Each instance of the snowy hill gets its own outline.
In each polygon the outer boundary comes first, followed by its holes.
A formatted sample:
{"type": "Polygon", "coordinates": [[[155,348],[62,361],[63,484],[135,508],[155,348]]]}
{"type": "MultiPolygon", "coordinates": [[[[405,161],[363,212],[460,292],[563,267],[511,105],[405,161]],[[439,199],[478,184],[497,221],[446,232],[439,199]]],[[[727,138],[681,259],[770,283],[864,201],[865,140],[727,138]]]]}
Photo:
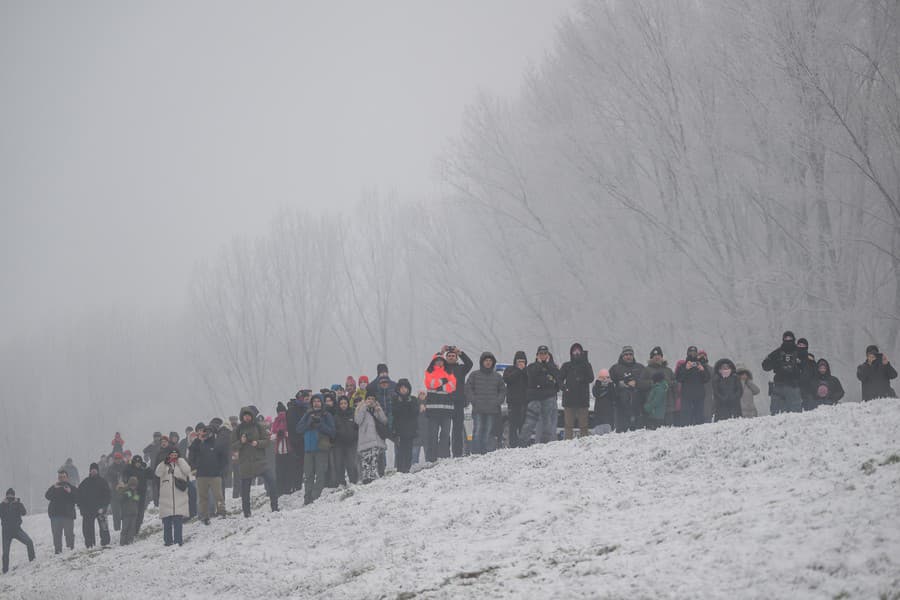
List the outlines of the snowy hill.
{"type": "MultiPolygon", "coordinates": [[[[28,516],[24,526],[37,544],[38,560],[28,564],[23,546],[14,543],[11,574],[0,578],[0,598],[65,598],[521,598],[900,598],[900,403],[893,399],[823,408],[810,413],[734,421],[698,427],[603,436],[446,462],[411,475],[392,475],[369,486],[329,492],[308,508],[297,497],[283,498],[281,514],[258,508],[250,520],[235,515],[207,526],[186,524],[184,547],[163,548],[158,519],[149,517],[153,534],[130,547],[84,550],[53,557],[47,516],[28,516]]],[[[79,519],[76,547],[81,548],[79,519]]]]}

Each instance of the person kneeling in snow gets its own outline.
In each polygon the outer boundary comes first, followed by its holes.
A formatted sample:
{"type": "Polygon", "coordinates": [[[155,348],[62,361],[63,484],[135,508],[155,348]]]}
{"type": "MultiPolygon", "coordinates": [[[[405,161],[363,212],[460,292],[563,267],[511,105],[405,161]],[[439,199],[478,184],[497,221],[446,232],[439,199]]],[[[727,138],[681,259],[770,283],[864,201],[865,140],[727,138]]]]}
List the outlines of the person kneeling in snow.
{"type": "Polygon", "coordinates": [[[360,476],[362,483],[366,484],[378,478],[378,467],[379,461],[386,451],[386,444],[384,439],[387,433],[387,417],[376,399],[375,393],[367,391],[365,400],[356,407],[355,420],[359,427],[357,448],[361,463],[360,476]]]}

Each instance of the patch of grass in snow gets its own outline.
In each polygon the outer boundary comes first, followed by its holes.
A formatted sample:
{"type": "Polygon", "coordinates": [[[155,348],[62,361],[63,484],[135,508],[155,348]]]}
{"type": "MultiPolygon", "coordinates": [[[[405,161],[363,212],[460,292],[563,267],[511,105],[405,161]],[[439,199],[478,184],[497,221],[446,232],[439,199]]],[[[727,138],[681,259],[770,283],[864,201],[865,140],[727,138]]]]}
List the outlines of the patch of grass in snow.
{"type": "Polygon", "coordinates": [[[861,465],[861,469],[866,475],[870,475],[874,473],[876,469],[874,459],[869,459],[861,465]]]}
{"type": "Polygon", "coordinates": [[[896,590],[891,591],[883,592],[879,593],[879,600],[900,600],[900,591],[896,590]]]}
{"type": "Polygon", "coordinates": [[[900,455],[896,454],[892,454],[881,463],[880,462],[880,466],[885,466],[900,463],[900,455]]]}
{"type": "Polygon", "coordinates": [[[842,591],[838,594],[834,596],[832,600],[845,600],[849,598],[850,598],[850,594],[845,590],[843,591],[842,591]]]}

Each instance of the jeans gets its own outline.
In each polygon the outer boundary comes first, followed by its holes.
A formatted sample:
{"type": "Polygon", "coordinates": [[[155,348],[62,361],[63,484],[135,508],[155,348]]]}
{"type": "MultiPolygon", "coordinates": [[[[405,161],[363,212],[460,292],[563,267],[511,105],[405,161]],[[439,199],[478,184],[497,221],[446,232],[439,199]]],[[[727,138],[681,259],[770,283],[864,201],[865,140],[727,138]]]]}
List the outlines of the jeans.
{"type": "Polygon", "coordinates": [[[423,447],[421,444],[413,444],[411,454],[411,465],[417,464],[419,463],[421,454],[423,447]]]}
{"type": "Polygon", "coordinates": [[[535,443],[546,443],[556,439],[557,408],[557,401],[555,395],[539,400],[532,400],[527,405],[525,421],[521,431],[521,439],[522,445],[530,445],[532,435],[535,435],[535,443]]]}
{"type": "Polygon", "coordinates": [[[520,433],[524,423],[525,415],[525,404],[517,403],[508,403],[509,437],[509,448],[519,447],[521,445],[520,433]]]}
{"type": "Polygon", "coordinates": [[[801,412],[802,404],[802,398],[799,387],[795,385],[780,383],[776,383],[772,386],[770,411],[772,415],[784,412],[801,412]]]}
{"type": "Polygon", "coordinates": [[[50,517],[52,534],[55,554],[62,553],[62,539],[64,533],[65,535],[66,545],[68,549],[74,549],[74,519],[70,517],[50,517]]]}
{"type": "Polygon", "coordinates": [[[205,520],[209,518],[210,514],[210,499],[214,498],[214,508],[217,515],[225,515],[225,510],[224,499],[222,492],[221,477],[214,477],[202,476],[196,478],[197,495],[199,516],[201,520],[205,520]]]}
{"type": "Polygon", "coordinates": [[[164,544],[168,546],[174,543],[180,546],[183,542],[182,535],[182,525],[183,517],[180,515],[174,515],[172,516],[164,517],[162,518],[164,529],[164,544]]]}
{"type": "Polygon", "coordinates": [[[123,516],[121,524],[120,539],[120,545],[127,545],[133,542],[137,528],[137,516],[123,516]]]}
{"type": "Polygon", "coordinates": [[[324,487],[330,453],[326,450],[321,450],[314,452],[307,452],[305,457],[304,468],[304,504],[309,504],[319,498],[324,487]]]}
{"type": "Polygon", "coordinates": [[[335,479],[337,484],[342,485],[349,481],[349,483],[355,484],[359,481],[358,458],[356,444],[349,445],[339,445],[334,448],[335,479]]]}
{"type": "Polygon", "coordinates": [[[2,572],[7,574],[9,566],[9,560],[11,544],[12,540],[17,540],[25,544],[27,550],[29,561],[33,561],[35,558],[34,544],[28,535],[20,527],[15,531],[9,531],[4,528],[2,534],[2,572]]]}
{"type": "Polygon", "coordinates": [[[495,423],[500,417],[500,415],[475,413],[473,416],[474,427],[472,445],[472,454],[482,454],[496,450],[496,438],[494,432],[495,423]]]}
{"type": "Polygon", "coordinates": [[[426,461],[433,462],[440,458],[450,458],[450,437],[451,415],[444,411],[434,411],[428,414],[429,429],[426,447],[426,461]]]}
{"type": "MultiPolygon", "coordinates": [[[[269,496],[271,509],[274,511],[278,511],[278,503],[277,488],[273,476],[267,468],[259,475],[264,481],[266,491],[269,496]]],[[[244,516],[248,518],[251,514],[250,494],[251,486],[254,477],[240,479],[240,496],[242,500],[242,507],[244,516]]]]}
{"type": "Polygon", "coordinates": [[[98,522],[100,534],[100,542],[103,547],[110,544],[110,536],[106,513],[103,514],[82,514],[82,530],[86,548],[92,548],[96,543],[94,521],[98,522]]]}

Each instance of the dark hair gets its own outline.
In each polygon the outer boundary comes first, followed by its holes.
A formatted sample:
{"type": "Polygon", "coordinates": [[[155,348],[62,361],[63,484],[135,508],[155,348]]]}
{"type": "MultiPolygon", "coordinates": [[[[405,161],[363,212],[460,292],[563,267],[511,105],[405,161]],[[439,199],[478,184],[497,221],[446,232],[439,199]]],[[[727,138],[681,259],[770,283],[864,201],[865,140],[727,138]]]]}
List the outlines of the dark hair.
{"type": "Polygon", "coordinates": [[[440,360],[445,366],[447,363],[446,359],[440,355],[435,355],[432,359],[426,371],[429,372],[433,372],[435,365],[436,361],[440,360]]]}

